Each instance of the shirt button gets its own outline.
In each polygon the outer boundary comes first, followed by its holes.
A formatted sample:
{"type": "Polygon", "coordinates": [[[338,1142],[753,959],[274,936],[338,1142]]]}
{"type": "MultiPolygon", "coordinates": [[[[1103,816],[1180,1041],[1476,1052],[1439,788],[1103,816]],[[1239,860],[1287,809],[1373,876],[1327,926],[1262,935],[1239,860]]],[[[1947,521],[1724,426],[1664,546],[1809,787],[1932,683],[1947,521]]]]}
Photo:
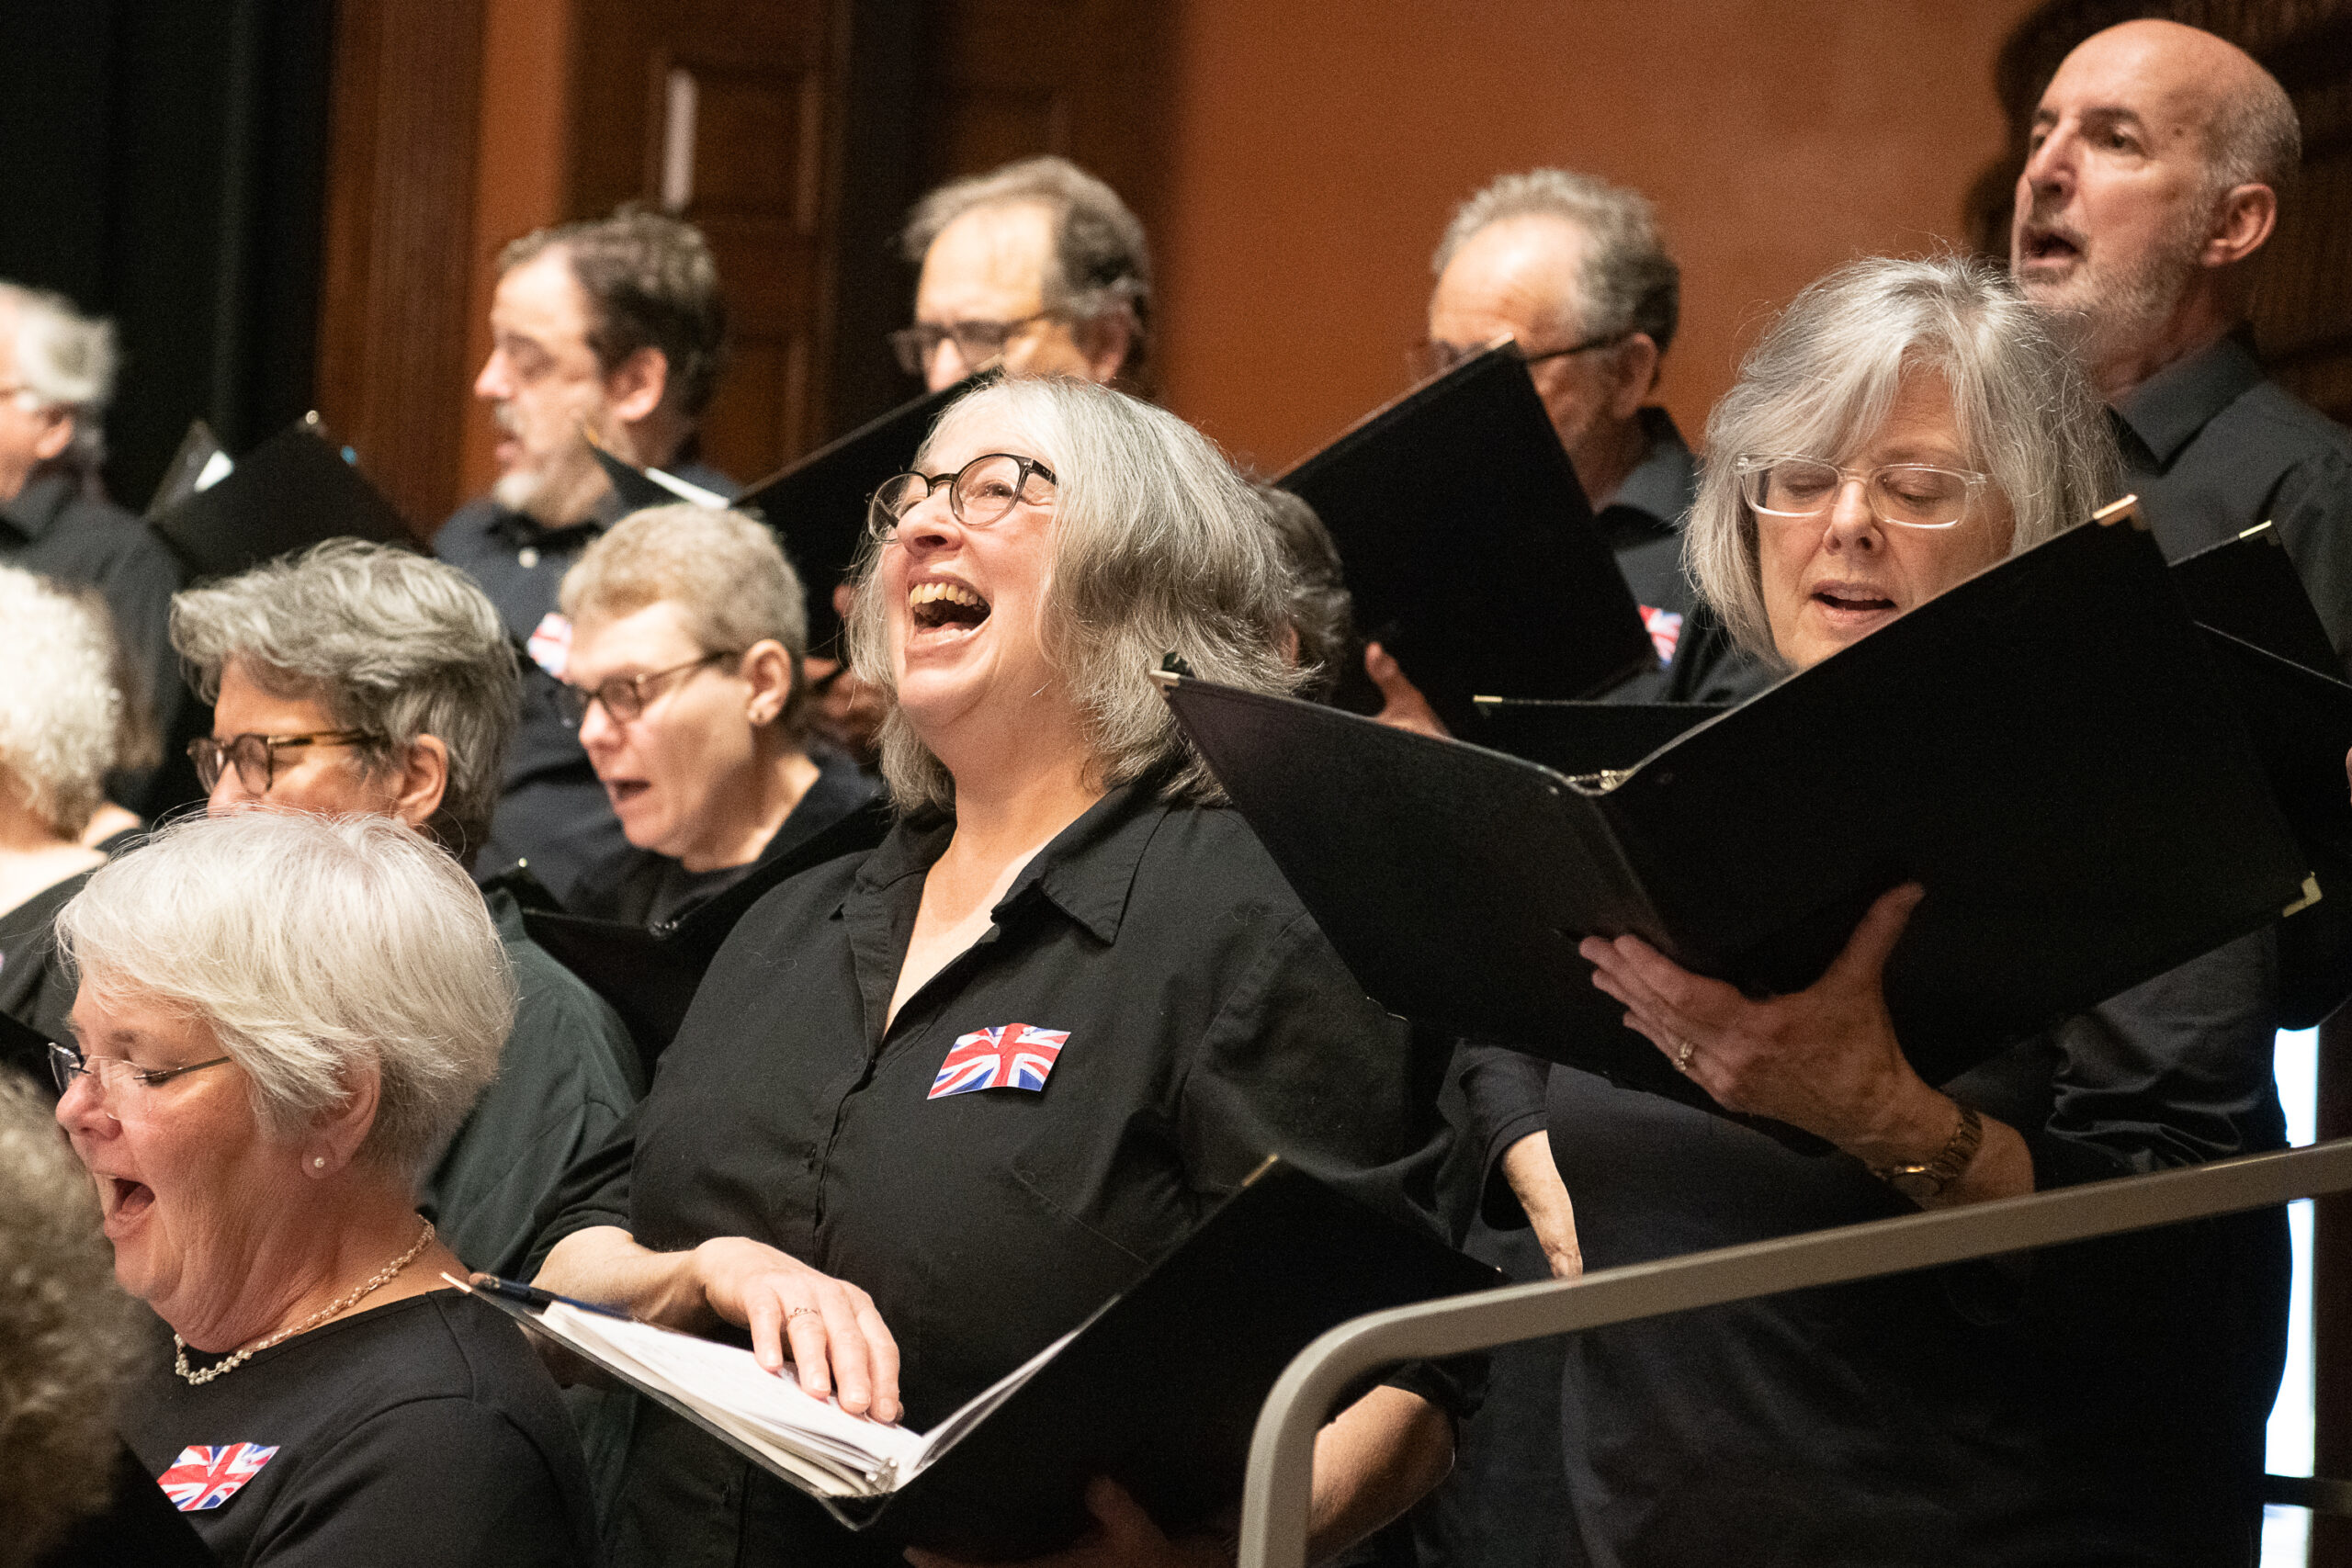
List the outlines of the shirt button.
{"type": "Polygon", "coordinates": [[[536,547],[525,546],[517,553],[518,563],[525,569],[534,569],[539,562],[540,555],[536,547]]]}

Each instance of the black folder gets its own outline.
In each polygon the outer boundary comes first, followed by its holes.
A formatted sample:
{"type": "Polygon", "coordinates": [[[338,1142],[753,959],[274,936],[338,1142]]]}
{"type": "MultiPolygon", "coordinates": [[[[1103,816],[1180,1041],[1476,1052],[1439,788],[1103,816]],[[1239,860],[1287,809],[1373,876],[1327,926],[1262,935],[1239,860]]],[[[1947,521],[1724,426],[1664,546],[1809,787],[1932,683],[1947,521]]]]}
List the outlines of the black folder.
{"type": "Polygon", "coordinates": [[[1649,704],[1552,701],[1481,696],[1475,703],[1478,724],[1461,737],[1479,745],[1539,763],[1560,773],[1573,775],[1629,769],[1706,720],[1728,710],[1731,705],[1719,703],[1649,704]]]}
{"type": "Polygon", "coordinates": [[[1272,481],[1312,504],[1338,546],[1359,629],[1385,647],[1457,733],[1470,728],[1472,697],[1487,693],[1534,698],[1574,698],[1597,693],[1657,662],[1655,649],[1521,355],[1508,343],[1474,356],[1376,412],[1272,481]]]}
{"type": "Polygon", "coordinates": [[[205,473],[218,460],[225,461],[226,454],[208,423],[201,417],[193,421],[165,468],[143,514],[153,520],[206,487],[203,482],[205,473]]]}
{"type": "MultiPolygon", "coordinates": [[[[808,649],[812,654],[839,659],[842,620],[833,604],[833,589],[848,576],[865,536],[867,502],[883,481],[911,468],[917,451],[942,412],[961,397],[997,378],[989,367],[900,406],[750,486],[730,503],[733,509],[763,521],[779,533],[804,582],[808,601],[808,649]]],[[[680,499],[673,491],[599,449],[599,456],[623,500],[631,509],[674,502],[680,499]]]]}
{"type": "Polygon", "coordinates": [[[1161,676],[1177,717],[1368,992],[1392,1012],[1603,1072],[1627,1084],[1711,1106],[1590,985],[1579,937],[1635,932],[1680,963],[1760,994],[1794,991],[1817,977],[1878,893],[1915,877],[1928,890],[1887,968],[1888,1000],[1906,1052],[1926,1079],[1942,1083],[2006,1043],[2268,922],[2307,897],[2308,863],[2280,814],[2245,728],[2151,540],[2128,509],[2000,563],[1833,656],[1627,764],[1575,776],[1467,744],[1430,739],[1325,708],[1161,676]]]}
{"type": "MultiPolygon", "coordinates": [[[[1364,1314],[1502,1285],[1500,1273],[1364,1206],[1286,1162],[1272,1158],[1137,1283],[1097,1310],[1057,1353],[908,1482],[884,1497],[817,1500],[842,1523],[888,1540],[983,1561],[1023,1559],[1069,1545],[1085,1529],[1084,1485],[1098,1473],[1118,1480],[1171,1534],[1199,1528],[1238,1499],[1253,1426],[1266,1396],[1288,1363],[1320,1334],[1364,1314]]],[[[641,1391],[772,1470],[767,1459],[732,1440],[684,1402],[638,1382],[641,1391]]],[[[534,1325],[533,1309],[485,1294],[482,1298],[534,1325]]]]}
{"type": "Polygon", "coordinates": [[[346,448],[339,447],[313,414],[274,435],[237,462],[232,471],[214,485],[188,495],[151,521],[152,525],[198,578],[227,575],[330,538],[347,537],[413,546],[416,541],[398,512],[364,475],[346,448]]]}
{"type": "Polygon", "coordinates": [[[872,849],[882,841],[893,819],[888,804],[877,798],[786,852],[759,863],[741,879],[673,920],[650,928],[566,914],[525,903],[523,921],[530,937],[606,1000],[628,1027],[650,1077],[653,1066],[677,1032],[709,964],[742,916],[761,898],[794,874],[841,856],[872,849]]]}
{"type": "Polygon", "coordinates": [[[2346,671],[2276,529],[2267,522],[2177,561],[2172,568],[2173,580],[2193,619],[2305,667],[2341,679],[2346,671]]]}

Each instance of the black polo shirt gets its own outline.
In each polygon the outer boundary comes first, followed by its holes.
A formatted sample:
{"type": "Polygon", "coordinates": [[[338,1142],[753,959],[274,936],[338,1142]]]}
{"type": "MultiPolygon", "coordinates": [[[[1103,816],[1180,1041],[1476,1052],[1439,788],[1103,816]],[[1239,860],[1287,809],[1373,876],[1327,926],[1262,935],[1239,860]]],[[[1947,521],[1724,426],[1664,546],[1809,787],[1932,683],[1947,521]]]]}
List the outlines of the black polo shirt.
{"type": "MultiPolygon", "coordinates": [[[[903,823],[881,847],[790,880],[746,915],[717,958],[636,1122],[633,1168],[556,1228],[619,1223],[657,1251],[738,1235],[772,1245],[868,1291],[900,1348],[907,1425],[924,1430],[1141,1276],[1272,1151],[1408,1222],[1431,1226],[1434,1174],[1447,1140],[1435,1107],[1446,1046],[1383,1014],[1367,999],[1244,824],[1229,810],[1172,805],[1136,784],[1113,791],[1035,857],[996,907],[991,931],[910,998],[889,1031],[883,1029],[929,868],[945,849],[953,826],[936,816],[903,823]],[[1059,1042],[1041,1089],[1010,1085],[955,1093],[950,1055],[1001,1029],[1009,1039],[1025,1028],[1059,1042]]],[[[645,1406],[613,1528],[616,1562],[661,1561],[744,1534],[746,1562],[857,1560],[872,1553],[695,1429],[645,1406]]]]}
{"type": "Polygon", "coordinates": [[[76,475],[55,469],[36,472],[14,499],[0,506],[0,561],[76,586],[94,587],[106,601],[129,664],[141,680],[142,692],[127,696],[147,702],[164,753],[163,765],[109,778],[109,795],[144,817],[202,795],[180,750],[198,731],[192,721],[197,705],[169,640],[170,599],[185,584],[185,568],[164,541],[133,514],[83,488],[76,475]]]}
{"type": "Polygon", "coordinates": [[[1645,455],[1626,477],[1609,503],[1595,512],[1596,527],[1611,548],[1638,604],[1680,615],[1690,607],[1690,590],[1680,566],[1680,527],[1697,492],[1697,461],[1665,408],[1651,406],[1637,411],[1645,443],[1645,455]]]}
{"type": "Polygon", "coordinates": [[[2242,330],[2164,368],[2124,397],[2113,409],[2129,490],[2138,492],[2153,532],[2168,558],[2179,558],[2268,520],[2275,525],[2339,652],[2352,657],[2352,434],[2265,377],[2252,350],[2250,334],[2242,330]]]}
{"type": "MultiPolygon", "coordinates": [[[[486,844],[474,863],[479,878],[495,877],[526,859],[538,880],[551,890],[567,886],[595,863],[627,849],[627,841],[578,740],[557,705],[558,686],[569,637],[557,613],[561,579],[589,544],[627,513],[618,494],[607,489],[588,520],[551,529],[482,495],[459,507],[434,537],[435,553],[470,575],[495,604],[511,638],[526,652],[520,720],[509,746],[503,790],[486,844]]],[[[690,482],[731,497],[739,489],[729,478],[694,461],[672,470],[690,482]]]]}

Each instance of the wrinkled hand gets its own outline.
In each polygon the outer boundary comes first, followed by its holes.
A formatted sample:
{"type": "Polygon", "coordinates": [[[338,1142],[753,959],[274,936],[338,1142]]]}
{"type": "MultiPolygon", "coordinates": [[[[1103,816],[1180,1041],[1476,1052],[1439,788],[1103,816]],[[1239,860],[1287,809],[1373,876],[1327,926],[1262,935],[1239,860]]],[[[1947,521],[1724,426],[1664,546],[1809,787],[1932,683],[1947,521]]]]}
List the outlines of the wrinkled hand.
{"type": "MultiPolygon", "coordinates": [[[[1170,1540],[1120,1483],[1100,1475],[1089,1483],[1085,1501],[1094,1523],[1086,1535],[1065,1550],[1030,1560],[1029,1568],[1230,1568],[1233,1558],[1224,1542],[1213,1537],[1196,1536],[1170,1540]]],[[[904,1556],[918,1568],[979,1568],[955,1558],[920,1549],[909,1549],[904,1556]]]]}
{"type": "Polygon", "coordinates": [[[1384,698],[1384,706],[1374,716],[1377,721],[1398,728],[1442,739],[1451,739],[1451,732],[1420,691],[1404,673],[1397,662],[1377,641],[1366,644],[1364,660],[1366,672],[1384,698]]]}
{"type": "Polygon", "coordinates": [[[1593,984],[1627,1007],[1626,1024],[1645,1036],[1721,1104],[1735,1111],[1778,1119],[1815,1134],[1872,1163],[1903,1163],[1919,1145],[1940,1146],[1951,1113],[1949,1101],[1917,1077],[1900,1050],[1883,996],[1883,966],[1924,892],[1908,883],[1878,897],[1826,973],[1806,990],[1761,1001],[1751,1000],[1732,986],[1683,970],[1636,937],[1584,940],[1578,952],[1597,967],[1593,984]]]}
{"type": "Polygon", "coordinates": [[[842,1411],[890,1424],[900,1417],[898,1349],[871,1299],[863,1290],[820,1272],[777,1249],[741,1237],[722,1237],[703,1243],[694,1250],[692,1271],[707,1303],[722,1318],[750,1329],[757,1363],[777,1372],[787,1359],[795,1364],[802,1389],[815,1396],[834,1393],[842,1411]]]}

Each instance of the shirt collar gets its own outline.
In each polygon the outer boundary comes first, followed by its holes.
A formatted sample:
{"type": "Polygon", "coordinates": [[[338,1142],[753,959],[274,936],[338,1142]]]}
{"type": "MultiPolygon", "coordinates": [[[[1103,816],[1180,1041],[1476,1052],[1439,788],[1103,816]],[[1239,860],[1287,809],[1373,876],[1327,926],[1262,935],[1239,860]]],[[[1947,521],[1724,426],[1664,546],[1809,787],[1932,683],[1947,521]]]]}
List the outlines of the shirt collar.
{"type": "Polygon", "coordinates": [[[28,479],[14,500],[0,507],[0,517],[30,541],[44,536],[65,508],[74,488],[74,477],[62,472],[37,473],[28,479]]]}
{"type": "MultiPolygon", "coordinates": [[[[1115,941],[1142,854],[1170,808],[1159,794],[1159,778],[1157,774],[1112,789],[1034,856],[990,912],[999,925],[1033,892],[1106,944],[1115,941]]],[[[954,828],[951,815],[924,811],[908,818],[870,855],[854,878],[856,888],[871,892],[927,871],[945,851],[954,828]]]]}
{"type": "Polygon", "coordinates": [[[2225,408],[2265,378],[2250,344],[2251,333],[2243,328],[2166,367],[2127,393],[2115,407],[2117,416],[2146,447],[2159,466],[2165,465],[2225,408]]]}
{"type": "Polygon", "coordinates": [[[1639,511],[1671,531],[1689,508],[1696,477],[1695,460],[1667,409],[1647,405],[1637,412],[1646,442],[1646,455],[1629,473],[1605,512],[1623,508],[1639,511]]]}

